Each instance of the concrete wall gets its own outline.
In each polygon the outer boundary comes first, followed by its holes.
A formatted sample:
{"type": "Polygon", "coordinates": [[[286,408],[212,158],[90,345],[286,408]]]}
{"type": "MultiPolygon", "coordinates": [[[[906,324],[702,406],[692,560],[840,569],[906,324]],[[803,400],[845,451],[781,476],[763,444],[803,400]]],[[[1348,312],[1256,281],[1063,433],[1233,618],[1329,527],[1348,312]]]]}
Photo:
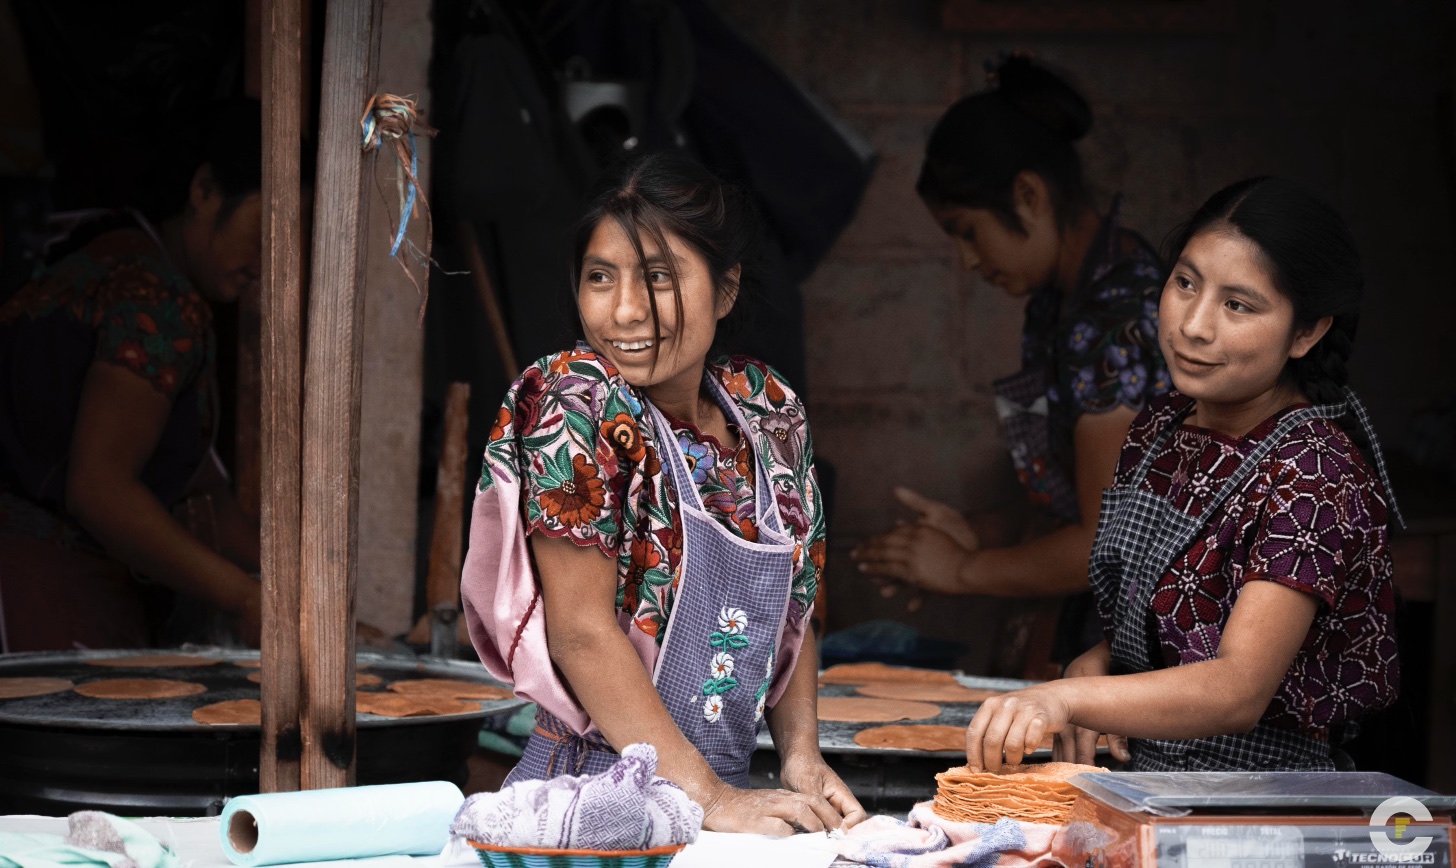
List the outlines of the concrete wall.
{"type": "Polygon", "coordinates": [[[1452,319],[1450,115],[1443,102],[1453,78],[1452,28],[1456,5],[1436,2],[1228,2],[1232,33],[1169,35],[979,35],[942,31],[938,3],[885,0],[724,0],[718,7],[788,73],[874,143],[881,161],[856,219],[805,289],[812,424],[819,453],[838,465],[840,482],[828,570],[831,630],[874,617],[899,617],[934,635],[968,642],[968,666],[984,659],[1003,606],[991,600],[957,599],[907,615],[900,597],[886,602],[851,569],[847,549],[894,520],[889,491],[899,481],[969,510],[1017,497],[995,426],[988,381],[1016,369],[1021,306],[957,268],[951,247],[912,193],[924,142],[939,112],[954,99],[984,86],[983,61],[1018,47],[1069,73],[1095,107],[1097,121],[1081,151],[1104,204],[1113,190],[1126,193],[1125,222],[1155,242],[1219,186],[1255,174],[1282,174],[1314,186],[1351,220],[1366,260],[1369,291],[1354,365],[1356,382],[1387,439],[1397,439],[1411,410],[1450,393],[1448,325],[1452,319]]]}
{"type": "MultiPolygon", "coordinates": [[[[377,181],[369,190],[363,369],[362,376],[358,556],[358,619],[395,636],[410,629],[415,587],[418,463],[423,374],[423,331],[419,323],[420,296],[389,252],[400,209],[395,186],[395,159],[389,151],[374,158],[377,181]]],[[[383,0],[379,91],[418,98],[423,109],[429,110],[427,72],[432,43],[431,0],[383,0]]],[[[428,191],[430,138],[416,137],[421,146],[420,181],[428,191]]],[[[412,219],[408,237],[424,249],[424,219],[412,219]]],[[[413,265],[414,272],[423,287],[423,269],[413,265]]]]}

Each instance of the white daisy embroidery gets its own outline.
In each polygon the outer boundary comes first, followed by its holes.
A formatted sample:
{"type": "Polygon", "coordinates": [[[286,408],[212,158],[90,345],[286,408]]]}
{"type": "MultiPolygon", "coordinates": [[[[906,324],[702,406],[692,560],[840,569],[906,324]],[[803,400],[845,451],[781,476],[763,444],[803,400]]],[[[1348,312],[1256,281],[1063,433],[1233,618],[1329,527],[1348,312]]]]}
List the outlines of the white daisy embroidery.
{"type": "Polygon", "coordinates": [[[747,623],[746,613],[740,608],[726,606],[721,609],[718,621],[719,631],[727,635],[739,635],[746,629],[747,623]]]}
{"type": "Polygon", "coordinates": [[[771,652],[768,658],[766,669],[765,678],[772,678],[774,670],[774,654],[771,652]]]}
{"type": "Polygon", "coordinates": [[[732,675],[735,664],[732,655],[725,652],[719,652],[713,656],[710,666],[711,676],[716,679],[721,679],[726,678],[732,675]]]}
{"type": "Polygon", "coordinates": [[[764,716],[766,697],[764,696],[759,696],[757,700],[755,715],[755,721],[761,720],[764,716]]]}
{"type": "Polygon", "coordinates": [[[718,722],[721,716],[723,709],[723,701],[721,696],[717,695],[713,695],[708,697],[703,707],[704,718],[707,722],[714,723],[718,722]]]}

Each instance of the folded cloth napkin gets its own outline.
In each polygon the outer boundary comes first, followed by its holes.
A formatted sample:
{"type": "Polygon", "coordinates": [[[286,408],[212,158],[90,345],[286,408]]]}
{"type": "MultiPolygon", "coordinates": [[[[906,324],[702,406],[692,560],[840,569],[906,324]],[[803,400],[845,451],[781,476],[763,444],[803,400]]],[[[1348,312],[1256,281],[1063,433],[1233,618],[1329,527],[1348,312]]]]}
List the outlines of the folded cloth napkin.
{"type": "Polygon", "coordinates": [[[1060,827],[1054,824],[1034,824],[1003,818],[994,824],[960,823],[945,820],[931,811],[932,801],[914,805],[906,822],[885,815],[869,818],[844,834],[839,853],[841,859],[878,868],[950,868],[955,865],[973,868],[1040,868],[1060,864],[1051,855],[1053,840],[1060,827]]]}
{"type": "Polygon", "coordinates": [[[48,834],[0,833],[0,868],[61,868],[65,866],[106,866],[110,868],[178,868],[178,858],[153,836],[132,822],[102,812],[87,811],[70,814],[67,836],[48,834]]]}
{"type": "Polygon", "coordinates": [[[650,743],[627,745],[616,765],[595,776],[563,776],[547,780],[521,781],[496,793],[480,793],[467,798],[452,824],[451,833],[456,837],[501,847],[603,850],[640,850],[694,842],[701,828],[704,811],[673,783],[655,776],[658,756],[650,743]]]}

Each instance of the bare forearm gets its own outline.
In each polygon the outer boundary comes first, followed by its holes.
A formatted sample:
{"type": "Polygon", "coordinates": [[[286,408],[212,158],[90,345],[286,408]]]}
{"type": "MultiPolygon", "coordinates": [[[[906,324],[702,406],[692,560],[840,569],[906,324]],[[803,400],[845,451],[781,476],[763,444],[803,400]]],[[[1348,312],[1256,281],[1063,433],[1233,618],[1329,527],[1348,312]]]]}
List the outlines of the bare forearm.
{"type": "Polygon", "coordinates": [[[111,479],[98,484],[98,492],[71,499],[70,508],[73,515],[113,556],[150,579],[182,593],[208,601],[227,611],[237,612],[248,606],[257,593],[257,583],[238,567],[200,543],[179,524],[148,489],[134,479],[111,479]]]}
{"type": "Polygon", "coordinates": [[[1060,691],[1069,706],[1071,723],[1101,732],[1112,732],[1136,738],[1187,739],[1246,731],[1256,724],[1268,705],[1270,697],[1249,687],[1250,680],[1227,660],[1214,660],[1129,675],[1071,678],[1042,686],[1060,691]]]}
{"type": "Polygon", "coordinates": [[[968,554],[958,574],[968,593],[1014,597],[1063,595],[1085,590],[1088,584],[1088,564],[1095,528],[1081,525],[1069,525],[1036,540],[1007,548],[985,549],[968,554]]]}
{"type": "Polygon", "coordinates": [[[601,625],[559,629],[550,637],[552,658],[595,725],[618,752],[634,742],[652,743],[658,754],[658,775],[679,784],[694,800],[707,807],[723,784],[702,756],[686,738],[667,711],[634,649],[613,621],[604,621],[601,625]]]}
{"type": "Polygon", "coordinates": [[[766,712],[769,728],[780,757],[784,760],[801,757],[813,758],[819,756],[817,708],[818,670],[817,644],[811,630],[806,630],[797,662],[788,684],[778,702],[766,712]]]}

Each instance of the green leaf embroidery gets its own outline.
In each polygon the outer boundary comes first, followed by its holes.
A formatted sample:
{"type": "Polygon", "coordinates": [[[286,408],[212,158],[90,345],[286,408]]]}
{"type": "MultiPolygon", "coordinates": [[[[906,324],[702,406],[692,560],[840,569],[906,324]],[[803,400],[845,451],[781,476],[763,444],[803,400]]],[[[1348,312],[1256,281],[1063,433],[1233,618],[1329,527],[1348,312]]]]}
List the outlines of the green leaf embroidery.
{"type": "Polygon", "coordinates": [[[702,689],[704,696],[724,695],[738,686],[738,681],[730,675],[726,677],[711,679],[703,683],[702,689]]]}
{"type": "Polygon", "coordinates": [[[589,419],[584,414],[568,410],[565,415],[567,425],[571,431],[578,439],[579,444],[587,451],[593,452],[595,448],[596,430],[589,419]]]}

